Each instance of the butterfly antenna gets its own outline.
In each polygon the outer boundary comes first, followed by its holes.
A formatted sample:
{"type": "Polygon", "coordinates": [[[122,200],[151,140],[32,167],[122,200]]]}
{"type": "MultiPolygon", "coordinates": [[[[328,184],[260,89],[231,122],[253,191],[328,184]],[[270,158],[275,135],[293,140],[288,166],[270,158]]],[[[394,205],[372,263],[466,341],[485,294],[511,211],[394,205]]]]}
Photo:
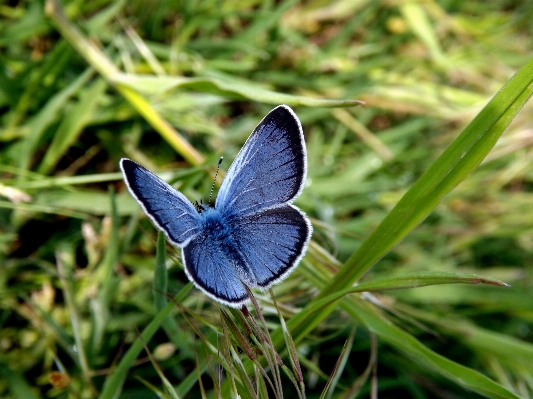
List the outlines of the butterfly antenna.
{"type": "Polygon", "coordinates": [[[214,188],[219,171],[221,164],[223,160],[223,159],[222,155],[219,160],[213,183],[212,186],[209,198],[209,206],[211,206],[211,200],[214,188]]]}

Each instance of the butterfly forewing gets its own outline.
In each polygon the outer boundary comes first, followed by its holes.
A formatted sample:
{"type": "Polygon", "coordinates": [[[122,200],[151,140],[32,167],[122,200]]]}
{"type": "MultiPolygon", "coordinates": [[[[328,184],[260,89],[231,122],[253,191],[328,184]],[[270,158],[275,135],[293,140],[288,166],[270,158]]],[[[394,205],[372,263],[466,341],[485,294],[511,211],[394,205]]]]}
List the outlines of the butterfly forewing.
{"type": "Polygon", "coordinates": [[[200,218],[198,213],[190,202],[185,196],[148,170],[140,165],[128,159],[124,158],[120,162],[120,166],[122,170],[126,183],[130,192],[142,207],[146,214],[158,228],[164,232],[167,237],[171,242],[179,247],[185,246],[191,238],[198,234],[201,230],[200,218]]]}
{"type": "Polygon", "coordinates": [[[292,201],[301,191],[305,180],[307,167],[306,162],[305,144],[302,130],[299,120],[289,107],[282,105],[272,110],[259,124],[248,139],[228,171],[219,191],[215,206],[229,218],[233,216],[242,217],[256,212],[292,201]]]}

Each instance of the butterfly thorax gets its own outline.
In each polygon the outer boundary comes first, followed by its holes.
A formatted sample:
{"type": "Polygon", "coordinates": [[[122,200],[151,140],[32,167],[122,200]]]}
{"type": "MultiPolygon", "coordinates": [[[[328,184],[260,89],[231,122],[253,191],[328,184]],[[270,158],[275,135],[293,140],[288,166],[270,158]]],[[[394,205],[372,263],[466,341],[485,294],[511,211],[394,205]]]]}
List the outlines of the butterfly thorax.
{"type": "Polygon", "coordinates": [[[204,233],[214,239],[220,241],[226,241],[231,238],[231,228],[223,216],[220,211],[212,207],[210,207],[203,211],[200,215],[202,221],[204,233]]]}

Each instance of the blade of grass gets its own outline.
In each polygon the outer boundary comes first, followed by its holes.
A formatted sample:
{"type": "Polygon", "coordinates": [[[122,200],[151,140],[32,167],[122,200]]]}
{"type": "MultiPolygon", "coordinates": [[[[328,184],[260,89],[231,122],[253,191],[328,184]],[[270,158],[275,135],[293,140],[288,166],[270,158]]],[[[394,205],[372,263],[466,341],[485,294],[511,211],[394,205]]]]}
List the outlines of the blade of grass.
{"type": "Polygon", "coordinates": [[[355,335],[355,328],[352,327],[352,331],[350,333],[348,338],[345,342],[341,351],[340,355],[335,364],[335,366],[325,386],[323,391],[320,396],[320,399],[330,399],[333,395],[333,393],[339,381],[341,375],[344,370],[350,353],[352,348],[355,335]]]}
{"type": "Polygon", "coordinates": [[[51,97],[37,114],[29,121],[28,126],[30,132],[24,139],[21,148],[21,153],[19,159],[19,168],[24,171],[29,169],[29,164],[37,147],[41,144],[41,140],[47,128],[59,118],[60,112],[66,104],[77,91],[87,83],[94,74],[94,70],[88,69],[65,88],[51,97]]]}
{"type": "Polygon", "coordinates": [[[0,377],[2,377],[3,382],[7,387],[15,399],[16,398],[38,399],[40,398],[34,391],[23,376],[13,370],[5,364],[0,363],[0,377]]]}
{"type": "Polygon", "coordinates": [[[348,128],[354,133],[366,144],[376,152],[383,161],[390,161],[394,156],[393,152],[375,135],[356,119],[346,110],[340,109],[336,109],[332,111],[332,115],[340,122],[348,128]]]}
{"type": "Polygon", "coordinates": [[[86,219],[87,215],[84,213],[66,210],[59,207],[54,207],[54,206],[34,204],[18,203],[16,204],[10,201],[4,201],[0,200],[0,208],[13,209],[19,211],[23,211],[39,213],[52,214],[60,215],[68,217],[82,219],[86,219]]]}
{"type": "Polygon", "coordinates": [[[168,278],[165,257],[165,251],[166,251],[164,234],[160,231],[158,231],[156,258],[154,273],[154,281],[153,290],[155,308],[159,311],[163,309],[167,302],[166,296],[168,284],[168,278]]]}
{"type": "Polygon", "coordinates": [[[81,92],[80,98],[76,105],[65,114],[59,127],[55,133],[49,148],[48,148],[44,158],[38,169],[38,173],[47,174],[53,169],[61,157],[65,152],[78,138],[85,126],[90,122],[97,104],[101,97],[105,92],[107,84],[103,79],[98,79],[86,90],[81,92]]]}
{"type": "Polygon", "coordinates": [[[345,392],[337,397],[337,399],[343,399],[356,398],[364,384],[369,378],[371,374],[376,368],[377,350],[377,340],[375,335],[371,333],[370,337],[370,341],[371,347],[369,361],[367,366],[363,372],[351,385],[345,392]]]}
{"type": "Polygon", "coordinates": [[[88,350],[88,356],[92,355],[96,357],[103,343],[106,327],[112,313],[110,308],[117,291],[120,280],[115,273],[115,268],[118,262],[119,246],[119,226],[116,197],[114,190],[110,187],[108,195],[110,205],[111,229],[104,256],[95,271],[95,276],[98,282],[98,294],[90,301],[92,317],[92,331],[91,344],[88,350]]]}
{"type": "MultiPolygon", "coordinates": [[[[531,58],[493,98],[476,117],[402,198],[314,300],[309,303],[304,310],[288,322],[296,342],[321,322],[332,311],[335,303],[312,315],[305,309],[312,307],[315,302],[329,295],[351,287],[364,273],[421,222],[425,219],[447,194],[469,175],[473,172],[493,147],[502,133],[533,93],[533,58],[531,58]]],[[[274,335],[277,346],[283,341],[279,328],[274,335]]]]}
{"type": "Polygon", "coordinates": [[[496,279],[484,277],[479,275],[447,272],[419,272],[385,279],[381,279],[357,285],[357,286],[345,289],[317,300],[307,308],[310,314],[316,313],[349,294],[373,291],[381,291],[405,289],[429,286],[431,285],[454,284],[478,284],[482,283],[499,286],[508,286],[508,285],[496,279]]]}
{"type": "Polygon", "coordinates": [[[72,327],[78,360],[85,384],[94,392],[96,391],[91,379],[91,373],[86,354],[85,347],[82,337],[81,326],[79,314],[75,299],[74,288],[72,283],[73,279],[73,268],[75,264],[74,248],[71,245],[65,244],[56,249],[56,261],[59,279],[60,280],[65,301],[69,310],[70,320],[72,327]]]}
{"type": "Polygon", "coordinates": [[[444,64],[447,61],[439,43],[437,35],[434,28],[431,24],[424,10],[420,4],[413,2],[407,2],[399,7],[402,14],[406,20],[414,34],[418,36],[420,39],[428,48],[434,61],[440,64],[444,64]]]}
{"type": "Polygon", "coordinates": [[[497,279],[489,277],[481,276],[476,274],[449,272],[418,272],[386,278],[378,279],[372,281],[359,284],[353,288],[353,292],[393,290],[410,288],[414,288],[432,285],[451,284],[487,284],[499,286],[508,287],[509,285],[497,279]]]}
{"type": "Polygon", "coordinates": [[[382,340],[399,349],[415,361],[430,369],[435,371],[467,389],[478,393],[490,398],[518,398],[520,397],[479,372],[452,361],[428,348],[410,334],[393,324],[371,304],[356,296],[351,296],[348,301],[341,301],[341,307],[370,331],[375,334],[382,340]]]}
{"type": "Polygon", "coordinates": [[[52,178],[48,178],[44,176],[40,177],[36,180],[20,182],[17,186],[19,188],[28,189],[32,189],[56,187],[76,185],[84,185],[92,183],[97,183],[121,180],[123,177],[121,171],[116,173],[106,173],[90,175],[70,176],[55,176],[52,178]]]}
{"type": "Polygon", "coordinates": [[[128,25],[126,27],[126,22],[121,20],[122,25],[125,26],[125,32],[129,37],[140,53],[154,72],[158,75],[166,75],[166,72],[162,66],[143,40],[137,33],[134,28],[128,25]]]}
{"type": "MultiPolygon", "coordinates": [[[[101,399],[111,399],[118,397],[129,370],[143,349],[143,345],[140,338],[137,338],[122,358],[112,374],[107,377],[102,391],[99,397],[101,399]]],[[[170,302],[157,314],[143,331],[141,335],[143,341],[148,343],[161,326],[165,319],[175,307],[174,303],[170,302]]],[[[192,283],[188,283],[175,297],[176,302],[182,302],[193,287],[192,283]]]]}
{"type": "Polygon", "coordinates": [[[179,87],[192,89],[198,91],[222,96],[226,98],[243,99],[248,99],[259,102],[276,105],[281,104],[286,104],[292,106],[323,107],[347,107],[365,104],[361,101],[357,100],[341,100],[319,99],[276,92],[265,88],[255,83],[238,79],[227,77],[222,78],[218,77],[203,77],[197,78],[162,76],[144,76],[129,74],[118,73],[111,76],[114,83],[123,85],[137,91],[143,92],[149,94],[162,93],[179,87]]]}

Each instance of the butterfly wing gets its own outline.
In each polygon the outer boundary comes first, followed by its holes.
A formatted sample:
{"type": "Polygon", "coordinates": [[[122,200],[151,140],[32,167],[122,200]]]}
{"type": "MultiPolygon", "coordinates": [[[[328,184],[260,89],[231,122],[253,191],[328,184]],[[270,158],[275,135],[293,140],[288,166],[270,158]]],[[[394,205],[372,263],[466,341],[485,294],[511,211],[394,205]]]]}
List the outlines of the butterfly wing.
{"type": "Polygon", "coordinates": [[[194,237],[201,232],[201,226],[199,214],[185,196],[145,168],[129,159],[123,158],[120,162],[120,166],[123,173],[124,179],[131,194],[138,201],[145,213],[160,230],[164,233],[171,243],[182,248],[194,237]]]}
{"type": "Polygon", "coordinates": [[[182,258],[187,276],[195,285],[209,296],[217,301],[232,307],[238,307],[248,300],[248,292],[243,284],[243,280],[250,280],[245,275],[241,258],[236,253],[234,249],[225,245],[219,241],[214,240],[206,234],[199,234],[191,240],[187,246],[182,249],[182,258]]]}
{"type": "Polygon", "coordinates": [[[267,114],[252,133],[237,156],[227,173],[219,191],[216,202],[216,207],[229,219],[250,215],[262,210],[290,202],[300,194],[306,177],[307,165],[304,136],[299,120],[292,110],[287,105],[280,105],[267,114]]]}
{"type": "Polygon", "coordinates": [[[298,264],[305,252],[312,233],[311,225],[305,214],[291,204],[270,209],[238,219],[233,228],[234,239],[237,244],[239,252],[254,275],[258,287],[267,288],[285,278],[298,264]]]}

